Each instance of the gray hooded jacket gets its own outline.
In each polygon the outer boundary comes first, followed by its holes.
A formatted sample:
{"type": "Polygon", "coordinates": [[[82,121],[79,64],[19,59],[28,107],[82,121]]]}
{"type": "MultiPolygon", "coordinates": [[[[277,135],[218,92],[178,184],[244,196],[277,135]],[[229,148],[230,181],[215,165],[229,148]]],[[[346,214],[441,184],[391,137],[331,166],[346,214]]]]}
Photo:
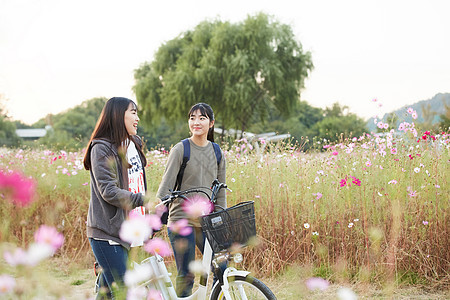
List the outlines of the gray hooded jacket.
{"type": "MultiPolygon", "coordinates": [[[[130,250],[130,244],[120,239],[119,232],[121,226],[127,215],[128,211],[136,207],[144,205],[144,196],[140,193],[134,194],[128,190],[128,178],[126,166],[123,163],[116,146],[105,140],[93,140],[91,145],[90,154],[91,159],[90,178],[91,197],[89,206],[87,222],[87,237],[92,238],[110,240],[117,242],[126,248],[130,250]]],[[[144,171],[144,179],[145,189],[147,189],[145,170],[144,171]]],[[[134,139],[135,142],[141,142],[141,139],[134,139]]],[[[142,162],[146,161],[145,158],[140,157],[142,162]]],[[[139,147],[142,145],[135,145],[139,147]]]]}

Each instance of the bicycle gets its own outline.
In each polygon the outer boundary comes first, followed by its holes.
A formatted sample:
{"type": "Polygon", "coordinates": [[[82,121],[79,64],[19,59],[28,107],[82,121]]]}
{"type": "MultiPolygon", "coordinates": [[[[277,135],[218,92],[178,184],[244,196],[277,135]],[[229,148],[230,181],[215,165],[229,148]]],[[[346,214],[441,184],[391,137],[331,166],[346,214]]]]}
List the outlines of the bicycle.
{"type": "MultiPolygon", "coordinates": [[[[222,262],[234,260],[237,264],[243,260],[242,254],[235,252],[231,253],[228,249],[236,243],[245,246],[250,239],[256,235],[254,208],[254,201],[240,203],[228,208],[223,208],[216,204],[221,210],[202,217],[201,221],[202,229],[206,236],[202,261],[202,270],[209,270],[201,275],[198,288],[189,297],[177,297],[176,292],[163,258],[158,253],[145,259],[139,264],[135,263],[135,266],[139,265],[150,264],[153,274],[152,278],[139,285],[159,291],[163,299],[170,300],[184,299],[189,300],[195,299],[200,300],[207,299],[207,288],[211,271],[218,279],[212,287],[209,300],[253,299],[261,299],[272,300],[277,299],[272,291],[261,281],[250,275],[250,271],[238,270],[233,267],[227,267],[223,272],[219,266],[222,262]]],[[[216,179],[213,183],[211,188],[203,187],[192,188],[184,191],[173,191],[162,199],[157,206],[166,205],[178,198],[189,201],[185,195],[193,193],[203,193],[213,204],[219,190],[223,188],[228,189],[226,184],[220,182],[216,179]]]]}

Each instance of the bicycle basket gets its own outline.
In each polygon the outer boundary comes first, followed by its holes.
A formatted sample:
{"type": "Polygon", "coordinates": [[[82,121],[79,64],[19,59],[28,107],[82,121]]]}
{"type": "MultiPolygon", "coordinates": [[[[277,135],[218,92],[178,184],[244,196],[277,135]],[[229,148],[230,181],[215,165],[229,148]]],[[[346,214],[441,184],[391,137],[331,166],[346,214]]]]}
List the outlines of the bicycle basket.
{"type": "Polygon", "coordinates": [[[255,217],[254,210],[254,201],[249,201],[247,202],[243,202],[231,207],[218,212],[215,212],[201,218],[201,223],[202,229],[206,236],[214,252],[217,253],[230,247],[237,244],[241,246],[246,246],[250,238],[256,235],[255,217]]]}

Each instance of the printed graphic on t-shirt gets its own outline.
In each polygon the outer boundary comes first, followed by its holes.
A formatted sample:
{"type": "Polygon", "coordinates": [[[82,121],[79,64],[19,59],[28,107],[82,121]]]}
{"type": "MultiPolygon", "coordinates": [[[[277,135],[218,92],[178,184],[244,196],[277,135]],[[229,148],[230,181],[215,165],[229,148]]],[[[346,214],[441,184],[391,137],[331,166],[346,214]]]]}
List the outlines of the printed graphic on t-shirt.
{"type": "MultiPolygon", "coordinates": [[[[134,143],[131,140],[127,150],[127,161],[132,166],[128,170],[128,178],[129,190],[133,193],[140,193],[145,194],[145,188],[143,172],[143,167],[138,153],[134,143]]],[[[134,215],[138,215],[145,216],[145,208],[142,206],[134,208],[130,213],[130,216],[134,215]]],[[[144,241],[139,241],[141,242],[131,244],[131,247],[142,246],[144,241]]]]}
{"type": "Polygon", "coordinates": [[[127,151],[127,159],[132,168],[128,168],[129,191],[136,193],[140,193],[145,194],[145,188],[143,172],[143,167],[139,155],[135,146],[131,141],[127,151]]]}

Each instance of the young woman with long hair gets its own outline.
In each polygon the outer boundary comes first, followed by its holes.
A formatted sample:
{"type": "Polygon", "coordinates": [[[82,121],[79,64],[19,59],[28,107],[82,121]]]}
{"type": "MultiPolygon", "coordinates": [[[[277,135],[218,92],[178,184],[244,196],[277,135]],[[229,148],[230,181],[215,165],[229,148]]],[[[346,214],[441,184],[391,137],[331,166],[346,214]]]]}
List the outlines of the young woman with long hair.
{"type": "Polygon", "coordinates": [[[143,142],[137,135],[137,125],[139,121],[136,104],[130,99],[119,97],[115,97],[108,100],[103,109],[87,146],[83,162],[85,169],[90,171],[90,185],[91,193],[87,221],[87,235],[95,257],[103,271],[103,276],[101,283],[106,293],[98,293],[97,298],[102,298],[104,294],[108,297],[114,297],[114,290],[121,287],[126,269],[130,244],[122,240],[119,236],[119,231],[123,222],[127,217],[129,212],[144,205],[144,195],[147,187],[144,167],[147,163],[143,150],[143,142]]]}

